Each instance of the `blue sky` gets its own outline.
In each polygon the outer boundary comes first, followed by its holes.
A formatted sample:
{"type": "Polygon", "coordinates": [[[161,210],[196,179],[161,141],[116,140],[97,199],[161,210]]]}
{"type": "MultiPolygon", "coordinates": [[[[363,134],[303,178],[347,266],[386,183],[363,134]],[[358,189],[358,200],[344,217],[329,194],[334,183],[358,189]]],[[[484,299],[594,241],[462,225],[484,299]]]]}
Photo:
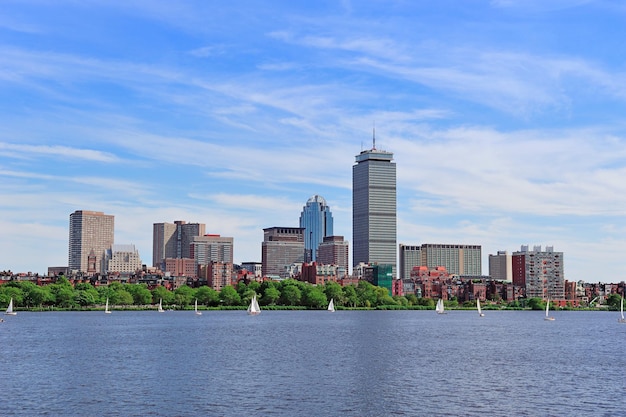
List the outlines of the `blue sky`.
{"type": "Polygon", "coordinates": [[[616,1],[551,0],[431,1],[138,1],[3,0],[0,16],[0,269],[46,273],[47,267],[67,265],[69,214],[76,210],[96,210],[115,215],[115,243],[136,245],[144,263],[151,264],[152,223],[179,220],[206,223],[208,232],[235,238],[235,262],[259,261],[263,227],[297,226],[301,209],[313,194],[324,196],[333,212],[335,232],[351,242],[351,178],[355,155],[370,146],[375,123],[377,147],[394,153],[398,176],[398,244],[455,243],[483,245],[483,273],[488,274],[487,256],[500,250],[515,251],[522,245],[551,245],[564,253],[566,279],[616,283],[624,279],[626,239],[626,6],[616,1]]]}

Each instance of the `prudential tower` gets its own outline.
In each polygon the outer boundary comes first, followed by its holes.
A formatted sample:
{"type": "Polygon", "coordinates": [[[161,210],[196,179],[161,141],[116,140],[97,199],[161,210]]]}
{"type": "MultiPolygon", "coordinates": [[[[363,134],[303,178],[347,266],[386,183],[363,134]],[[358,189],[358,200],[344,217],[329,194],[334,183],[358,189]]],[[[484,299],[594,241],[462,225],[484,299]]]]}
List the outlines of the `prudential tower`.
{"type": "Polygon", "coordinates": [[[353,167],[353,267],[362,262],[372,264],[376,263],[392,265],[394,278],[396,275],[397,232],[396,227],[396,165],[393,161],[393,153],[376,149],[374,136],[372,149],[362,151],[356,158],[356,163],[353,167]]]}

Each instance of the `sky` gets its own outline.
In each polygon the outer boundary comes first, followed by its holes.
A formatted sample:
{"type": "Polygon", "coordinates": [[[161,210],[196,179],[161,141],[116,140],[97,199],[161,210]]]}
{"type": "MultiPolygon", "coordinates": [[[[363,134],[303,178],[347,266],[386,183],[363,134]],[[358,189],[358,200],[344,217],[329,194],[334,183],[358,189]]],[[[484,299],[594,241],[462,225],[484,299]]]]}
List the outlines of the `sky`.
{"type": "Polygon", "coordinates": [[[76,210],[96,210],[115,216],[115,244],[135,244],[144,263],[152,265],[152,223],[181,221],[205,223],[207,232],[234,238],[234,263],[260,261],[264,227],[298,227],[300,213],[311,195],[324,196],[334,216],[334,232],[352,243],[352,167],[359,151],[371,148],[375,126],[377,148],[392,152],[397,165],[398,243],[413,245],[433,243],[482,245],[483,274],[488,274],[488,255],[503,250],[513,253],[523,245],[551,246],[564,254],[565,278],[571,281],[623,282],[626,266],[626,6],[622,2],[573,0],[308,1],[110,0],[3,0],[0,15],[0,270],[46,274],[48,266],[67,266],[69,215],[76,210]]]}

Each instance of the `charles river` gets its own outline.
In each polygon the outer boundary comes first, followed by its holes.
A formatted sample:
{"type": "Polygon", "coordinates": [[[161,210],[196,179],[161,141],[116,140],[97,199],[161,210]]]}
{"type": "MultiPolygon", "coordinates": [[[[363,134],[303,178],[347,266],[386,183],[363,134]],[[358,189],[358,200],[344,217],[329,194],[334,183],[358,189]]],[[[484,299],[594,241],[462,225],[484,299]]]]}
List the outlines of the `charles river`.
{"type": "Polygon", "coordinates": [[[5,316],[0,326],[0,416],[489,416],[626,416],[626,324],[618,324],[616,312],[554,312],[555,321],[543,321],[543,311],[488,311],[481,319],[474,311],[452,311],[442,316],[430,311],[264,311],[258,316],[249,316],[243,311],[206,311],[201,316],[181,311],[160,313],[150,311],[134,312],[113,311],[112,315],[101,312],[19,312],[17,316],[5,316]]]}

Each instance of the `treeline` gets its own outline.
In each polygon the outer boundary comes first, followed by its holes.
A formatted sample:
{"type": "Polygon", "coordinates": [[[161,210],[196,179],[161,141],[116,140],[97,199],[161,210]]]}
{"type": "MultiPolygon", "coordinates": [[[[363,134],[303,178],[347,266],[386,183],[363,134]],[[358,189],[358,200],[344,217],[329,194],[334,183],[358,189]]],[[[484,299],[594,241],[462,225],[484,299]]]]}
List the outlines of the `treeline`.
{"type": "Polygon", "coordinates": [[[298,307],[313,309],[323,309],[332,298],[336,307],[363,308],[405,308],[411,306],[426,308],[434,308],[434,301],[429,299],[418,299],[413,294],[406,297],[397,296],[391,297],[387,289],[375,286],[363,280],[357,285],[341,286],[334,282],[329,282],[322,286],[317,286],[291,279],[280,281],[251,282],[247,284],[241,282],[234,287],[228,286],[219,291],[206,286],[195,288],[183,286],[172,292],[160,286],[150,291],[145,284],[124,284],[115,282],[107,286],[95,287],[88,283],[79,283],[74,286],[65,278],[61,277],[53,284],[39,286],[29,281],[12,281],[0,286],[0,307],[5,308],[12,297],[16,308],[43,309],[52,307],[66,309],[80,309],[103,305],[108,297],[110,305],[141,306],[158,304],[160,299],[165,307],[186,308],[197,299],[199,304],[208,307],[236,308],[248,305],[255,293],[261,306],[298,307]]]}

